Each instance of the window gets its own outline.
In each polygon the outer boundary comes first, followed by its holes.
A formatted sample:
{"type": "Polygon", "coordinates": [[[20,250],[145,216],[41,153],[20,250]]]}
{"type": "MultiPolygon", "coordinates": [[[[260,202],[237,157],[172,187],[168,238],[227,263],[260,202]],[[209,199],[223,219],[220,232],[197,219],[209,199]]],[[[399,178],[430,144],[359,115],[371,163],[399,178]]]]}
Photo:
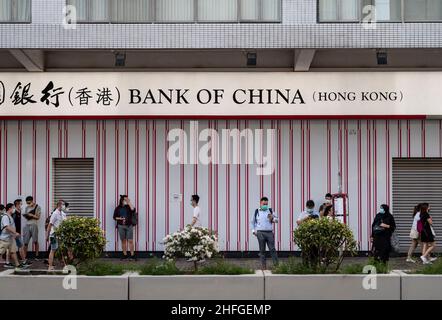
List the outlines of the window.
{"type": "Polygon", "coordinates": [[[442,0],[318,0],[318,14],[320,22],[359,22],[364,20],[370,14],[375,21],[384,22],[421,22],[442,21],[442,0]],[[375,9],[374,14],[371,10],[365,11],[364,9],[368,6],[374,6],[375,9]]]}
{"type": "Polygon", "coordinates": [[[241,12],[240,21],[276,21],[280,20],[280,1],[276,0],[240,0],[240,8],[241,12]]]}
{"type": "Polygon", "coordinates": [[[215,22],[279,22],[281,18],[281,0],[67,0],[67,4],[76,7],[77,22],[114,23],[149,23],[156,22],[163,23],[215,22]]]}
{"type": "Polygon", "coordinates": [[[0,22],[31,22],[31,0],[0,0],[0,22]]]}
{"type": "Polygon", "coordinates": [[[194,20],[194,0],[156,0],[156,13],[157,21],[162,22],[190,22],[194,20]]]}
{"type": "Polygon", "coordinates": [[[442,0],[405,0],[405,21],[438,21],[442,20],[442,0]]]}
{"type": "Polygon", "coordinates": [[[69,203],[70,214],[84,216],[94,216],[94,158],[55,158],[53,161],[53,200],[54,204],[60,199],[61,199],[69,203]]]}

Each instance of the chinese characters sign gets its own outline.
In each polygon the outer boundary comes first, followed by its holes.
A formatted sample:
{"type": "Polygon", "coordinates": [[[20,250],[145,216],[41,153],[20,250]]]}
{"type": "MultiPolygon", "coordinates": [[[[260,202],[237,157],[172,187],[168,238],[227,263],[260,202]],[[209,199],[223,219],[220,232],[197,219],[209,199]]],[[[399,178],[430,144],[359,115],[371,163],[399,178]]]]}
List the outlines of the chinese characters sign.
{"type": "Polygon", "coordinates": [[[441,92],[439,85],[442,81],[442,73],[405,72],[327,73],[296,73],[292,72],[274,73],[208,73],[204,72],[131,73],[104,73],[73,72],[67,73],[0,73],[0,117],[6,118],[35,117],[141,117],[198,117],[202,116],[285,117],[307,116],[324,117],[371,116],[442,116],[442,111],[439,107],[441,92]]]}

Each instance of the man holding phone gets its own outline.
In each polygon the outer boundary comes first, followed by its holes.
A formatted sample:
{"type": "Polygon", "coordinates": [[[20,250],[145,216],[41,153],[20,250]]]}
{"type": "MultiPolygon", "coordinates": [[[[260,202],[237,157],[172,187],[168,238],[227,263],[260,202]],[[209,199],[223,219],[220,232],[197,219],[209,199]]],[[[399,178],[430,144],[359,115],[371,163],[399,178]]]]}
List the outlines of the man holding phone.
{"type": "Polygon", "coordinates": [[[274,265],[278,265],[278,259],[275,247],[275,244],[273,228],[273,224],[278,223],[278,217],[268,205],[268,197],[262,197],[260,201],[260,207],[256,209],[254,214],[250,222],[250,226],[253,234],[257,237],[259,245],[259,253],[261,264],[262,269],[265,270],[266,268],[266,245],[268,246],[274,265]]]}

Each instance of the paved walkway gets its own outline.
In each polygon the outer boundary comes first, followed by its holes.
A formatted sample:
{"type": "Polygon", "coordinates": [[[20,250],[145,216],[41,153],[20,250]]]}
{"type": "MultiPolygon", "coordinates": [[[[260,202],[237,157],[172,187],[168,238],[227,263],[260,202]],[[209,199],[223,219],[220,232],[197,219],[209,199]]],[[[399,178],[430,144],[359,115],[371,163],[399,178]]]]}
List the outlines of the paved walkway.
{"type": "MultiPolygon", "coordinates": [[[[404,257],[396,257],[390,259],[389,266],[391,270],[406,270],[415,271],[423,267],[422,263],[418,262],[415,264],[406,262],[404,257]]],[[[241,258],[227,258],[226,260],[231,263],[254,269],[260,269],[260,264],[259,259],[241,258]]],[[[344,260],[343,265],[352,264],[368,264],[368,258],[364,257],[346,257],[344,260]]],[[[179,259],[177,262],[177,266],[182,269],[186,269],[191,270],[193,267],[193,263],[188,262],[184,259],[179,259]]],[[[43,260],[38,261],[34,261],[30,268],[33,269],[46,269],[48,265],[45,265],[43,260]]],[[[116,263],[128,263],[128,261],[121,261],[118,259],[103,258],[104,261],[110,261],[116,263]]],[[[142,264],[150,260],[145,258],[131,263],[142,264]]],[[[272,265],[270,257],[267,261],[270,269],[272,265]]],[[[0,271],[5,270],[1,261],[0,262],[0,271]]],[[[207,260],[206,264],[214,263],[215,260],[207,260]]],[[[281,258],[280,261],[287,261],[287,258],[281,258]]],[[[57,265],[56,268],[61,269],[62,265],[57,265]]],[[[295,260],[301,262],[300,258],[296,257],[295,260]]],[[[420,260],[416,256],[416,261],[420,260]]]]}

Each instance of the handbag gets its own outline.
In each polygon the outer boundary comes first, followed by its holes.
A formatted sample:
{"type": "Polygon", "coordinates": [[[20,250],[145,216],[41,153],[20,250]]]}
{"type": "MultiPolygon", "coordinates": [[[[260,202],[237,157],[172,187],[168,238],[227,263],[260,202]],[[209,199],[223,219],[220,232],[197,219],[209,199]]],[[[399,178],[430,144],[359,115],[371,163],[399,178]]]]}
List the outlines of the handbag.
{"type": "Polygon", "coordinates": [[[373,228],[373,230],[372,230],[374,235],[378,235],[383,233],[385,229],[379,225],[375,225],[373,228]]]}
{"type": "Polygon", "coordinates": [[[419,233],[417,230],[413,229],[410,232],[410,238],[414,240],[415,240],[419,239],[420,234],[419,233]]]}

